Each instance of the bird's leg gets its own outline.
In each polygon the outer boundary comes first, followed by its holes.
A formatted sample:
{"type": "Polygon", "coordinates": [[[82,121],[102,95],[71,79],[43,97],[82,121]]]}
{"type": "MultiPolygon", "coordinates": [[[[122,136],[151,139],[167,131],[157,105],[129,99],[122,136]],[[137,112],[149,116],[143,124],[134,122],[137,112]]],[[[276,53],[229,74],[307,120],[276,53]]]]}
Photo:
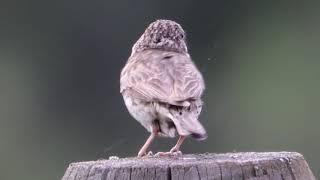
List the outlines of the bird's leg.
{"type": "Polygon", "coordinates": [[[183,136],[181,134],[175,146],[168,152],[160,152],[156,153],[155,157],[156,156],[168,156],[173,155],[182,154],[180,150],[180,148],[183,142],[186,137],[187,136],[183,136]]]}
{"type": "Polygon", "coordinates": [[[158,125],[154,124],[153,123],[152,130],[152,131],[150,135],[143,146],[141,148],[138,153],[138,157],[141,157],[146,155],[147,153],[147,151],[150,145],[154,139],[157,135],[159,131],[159,129],[158,125]]]}
{"type": "Polygon", "coordinates": [[[176,144],[170,151],[170,153],[179,152],[180,150],[180,148],[182,144],[186,137],[187,136],[183,136],[181,134],[176,144]]]}

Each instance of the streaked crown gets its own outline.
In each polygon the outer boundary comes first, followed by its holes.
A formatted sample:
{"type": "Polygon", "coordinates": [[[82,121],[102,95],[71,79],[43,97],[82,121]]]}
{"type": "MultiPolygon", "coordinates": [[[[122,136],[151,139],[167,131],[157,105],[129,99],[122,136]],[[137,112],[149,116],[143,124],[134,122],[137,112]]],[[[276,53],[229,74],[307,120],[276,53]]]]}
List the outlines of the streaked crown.
{"type": "Polygon", "coordinates": [[[155,20],[157,21],[151,23],[139,39],[134,45],[132,49],[132,54],[148,49],[158,49],[168,51],[172,51],[182,53],[187,53],[187,48],[185,40],[185,33],[180,24],[170,20],[155,20]]]}

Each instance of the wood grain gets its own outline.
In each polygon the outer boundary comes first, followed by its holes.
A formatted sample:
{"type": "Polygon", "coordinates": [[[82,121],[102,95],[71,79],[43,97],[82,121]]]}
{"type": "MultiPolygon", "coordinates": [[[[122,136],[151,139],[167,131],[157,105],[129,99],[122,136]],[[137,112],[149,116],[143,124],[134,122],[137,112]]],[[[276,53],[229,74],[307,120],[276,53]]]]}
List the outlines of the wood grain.
{"type": "Polygon", "coordinates": [[[244,153],[237,153],[215,154],[211,153],[201,154],[189,154],[172,157],[127,158],[123,158],[114,160],[102,160],[83,162],[71,163],[61,180],[316,180],[303,156],[301,154],[293,152],[267,152],[263,153],[249,152],[244,153]]]}

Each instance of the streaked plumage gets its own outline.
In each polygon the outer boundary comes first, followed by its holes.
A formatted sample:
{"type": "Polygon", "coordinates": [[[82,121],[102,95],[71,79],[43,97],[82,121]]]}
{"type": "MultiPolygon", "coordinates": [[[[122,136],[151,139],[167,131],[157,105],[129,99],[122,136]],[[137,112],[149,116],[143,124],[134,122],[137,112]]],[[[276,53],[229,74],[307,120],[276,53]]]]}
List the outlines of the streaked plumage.
{"type": "Polygon", "coordinates": [[[201,96],[205,88],[204,82],[201,74],[192,61],[187,51],[184,32],[180,25],[172,21],[166,20],[158,20],[153,23],[147,28],[145,32],[135,44],[132,49],[132,53],[121,73],[120,84],[120,91],[122,94],[126,105],[131,115],[145,127],[151,133],[155,124],[159,126],[159,130],[158,134],[163,136],[174,137],[177,131],[179,135],[186,136],[191,135],[198,139],[206,139],[206,134],[205,130],[198,120],[202,107],[201,96]]]}

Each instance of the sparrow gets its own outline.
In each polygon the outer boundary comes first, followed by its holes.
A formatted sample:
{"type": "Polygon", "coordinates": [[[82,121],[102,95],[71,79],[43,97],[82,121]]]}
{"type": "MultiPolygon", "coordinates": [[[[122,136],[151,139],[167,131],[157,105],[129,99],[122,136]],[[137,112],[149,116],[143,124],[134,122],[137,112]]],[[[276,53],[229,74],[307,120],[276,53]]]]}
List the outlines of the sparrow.
{"type": "Polygon", "coordinates": [[[187,135],[199,140],[203,140],[207,138],[206,131],[198,119],[203,104],[201,97],[205,88],[203,77],[191,59],[186,44],[186,34],[181,25],[173,21],[160,19],[153,22],[147,27],[145,31],[133,46],[131,54],[121,72],[120,79],[120,92],[123,96],[124,102],[130,114],[151,134],[138,153],[138,157],[145,156],[151,143],[158,136],[174,138],[177,133],[179,136],[177,143],[168,153],[180,152],[180,148],[187,135]]]}

